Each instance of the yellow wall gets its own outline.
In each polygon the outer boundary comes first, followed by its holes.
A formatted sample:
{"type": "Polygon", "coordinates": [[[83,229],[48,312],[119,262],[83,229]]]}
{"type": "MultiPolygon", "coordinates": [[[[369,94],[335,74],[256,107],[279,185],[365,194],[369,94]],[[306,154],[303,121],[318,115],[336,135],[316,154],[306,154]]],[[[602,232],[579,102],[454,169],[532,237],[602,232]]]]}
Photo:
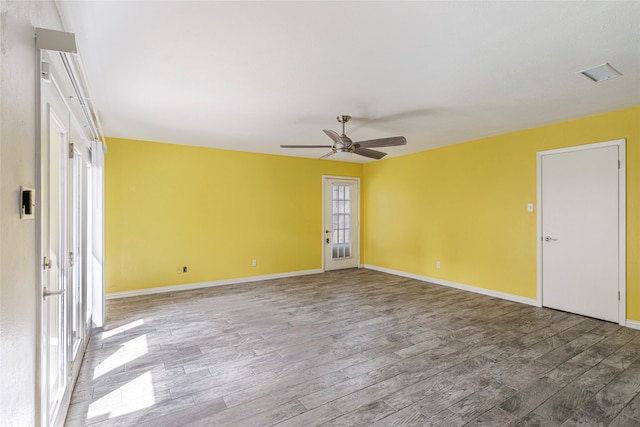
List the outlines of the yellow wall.
{"type": "Polygon", "coordinates": [[[640,106],[628,109],[483,139],[400,157],[365,164],[363,175],[363,234],[366,238],[363,245],[363,261],[367,264],[440,279],[535,299],[537,291],[537,263],[536,214],[526,212],[527,203],[536,202],[536,152],[576,145],[626,138],[627,168],[627,318],[640,321],[640,172],[640,106]],[[441,261],[441,269],[436,268],[436,261],[441,261]]]}
{"type": "Polygon", "coordinates": [[[105,167],[105,217],[106,289],[108,293],[182,284],[249,277],[321,268],[321,175],[362,176],[362,263],[432,277],[533,299],[536,299],[536,214],[526,212],[527,203],[536,203],[536,155],[538,151],[624,138],[627,142],[627,317],[640,322],[640,107],[633,108],[469,142],[362,165],[109,138],[105,167]],[[188,265],[188,274],[176,274],[179,266],[188,265]],[[251,259],[258,259],[257,267],[251,267],[251,259]]]}
{"type": "Polygon", "coordinates": [[[361,176],[362,165],[358,164],[297,158],[110,138],[105,163],[105,231],[106,293],[182,284],[257,276],[321,268],[322,194],[322,175],[361,176]],[[177,274],[178,266],[188,266],[188,274],[177,274]],[[257,260],[257,267],[251,267],[252,258],[257,260]]]}

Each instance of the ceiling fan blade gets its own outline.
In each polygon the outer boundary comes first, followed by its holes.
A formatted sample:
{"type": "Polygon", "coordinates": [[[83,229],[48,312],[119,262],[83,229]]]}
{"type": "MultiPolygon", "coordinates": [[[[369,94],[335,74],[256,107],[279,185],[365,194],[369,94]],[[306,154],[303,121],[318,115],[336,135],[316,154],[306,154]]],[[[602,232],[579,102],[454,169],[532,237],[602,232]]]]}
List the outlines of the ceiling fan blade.
{"type": "Polygon", "coordinates": [[[361,147],[384,147],[393,146],[406,145],[407,141],[405,137],[401,136],[391,137],[369,140],[356,142],[361,147]]]}
{"type": "Polygon", "coordinates": [[[357,144],[356,145],[355,149],[353,152],[356,154],[375,159],[380,159],[387,155],[388,154],[382,152],[361,147],[357,144]]]}
{"type": "Polygon", "coordinates": [[[280,145],[281,148],[333,148],[333,146],[331,145],[280,145]]]}
{"type": "Polygon", "coordinates": [[[339,134],[333,130],[323,129],[323,132],[333,140],[336,144],[340,144],[341,146],[345,146],[345,143],[339,134]]]}
{"type": "Polygon", "coordinates": [[[319,158],[319,159],[323,159],[328,157],[336,153],[333,150],[328,153],[320,157],[319,158]]]}

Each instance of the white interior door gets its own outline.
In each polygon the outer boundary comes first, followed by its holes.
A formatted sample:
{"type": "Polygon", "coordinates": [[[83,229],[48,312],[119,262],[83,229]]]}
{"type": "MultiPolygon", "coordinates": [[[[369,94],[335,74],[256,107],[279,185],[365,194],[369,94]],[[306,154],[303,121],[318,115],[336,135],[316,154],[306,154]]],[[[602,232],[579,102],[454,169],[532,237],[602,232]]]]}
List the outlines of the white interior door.
{"type": "Polygon", "coordinates": [[[324,178],[324,213],[323,217],[324,229],[323,245],[324,249],[324,267],[325,271],[348,268],[354,268],[359,266],[359,229],[360,225],[359,216],[359,180],[344,178],[324,178]]]}
{"type": "Polygon", "coordinates": [[[620,246],[619,237],[619,145],[597,145],[575,150],[541,155],[539,159],[541,170],[541,210],[542,302],[545,306],[614,322],[619,322],[619,250],[620,246]]]}

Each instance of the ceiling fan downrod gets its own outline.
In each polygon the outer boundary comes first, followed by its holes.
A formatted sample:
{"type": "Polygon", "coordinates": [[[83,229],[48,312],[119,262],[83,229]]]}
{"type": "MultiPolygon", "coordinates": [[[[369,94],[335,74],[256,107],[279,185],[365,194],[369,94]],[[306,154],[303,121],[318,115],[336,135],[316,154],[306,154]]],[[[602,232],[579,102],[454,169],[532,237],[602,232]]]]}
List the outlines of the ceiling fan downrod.
{"type": "Polygon", "coordinates": [[[337,121],[342,124],[342,136],[346,136],[345,129],[345,123],[349,122],[351,118],[351,116],[347,115],[336,116],[337,121]]]}

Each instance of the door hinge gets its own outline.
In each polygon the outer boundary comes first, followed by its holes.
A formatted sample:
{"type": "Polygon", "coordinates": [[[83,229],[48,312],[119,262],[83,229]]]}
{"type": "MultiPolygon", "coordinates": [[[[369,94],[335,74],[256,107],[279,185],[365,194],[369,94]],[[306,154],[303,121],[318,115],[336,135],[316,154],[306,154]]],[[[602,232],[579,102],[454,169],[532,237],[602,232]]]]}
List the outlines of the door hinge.
{"type": "Polygon", "coordinates": [[[74,143],[70,143],[69,146],[69,158],[72,159],[74,158],[74,143]]]}
{"type": "Polygon", "coordinates": [[[620,302],[621,296],[620,291],[618,291],[618,299],[620,302]]]}
{"type": "Polygon", "coordinates": [[[43,259],[43,265],[42,263],[43,270],[51,269],[52,265],[52,263],[50,259],[48,257],[44,256],[43,259]]]}
{"type": "Polygon", "coordinates": [[[618,160],[618,169],[622,168],[621,167],[621,162],[622,161],[618,160]]]}
{"type": "Polygon", "coordinates": [[[74,257],[73,252],[69,252],[69,259],[70,267],[73,267],[74,265],[74,257]]]}

